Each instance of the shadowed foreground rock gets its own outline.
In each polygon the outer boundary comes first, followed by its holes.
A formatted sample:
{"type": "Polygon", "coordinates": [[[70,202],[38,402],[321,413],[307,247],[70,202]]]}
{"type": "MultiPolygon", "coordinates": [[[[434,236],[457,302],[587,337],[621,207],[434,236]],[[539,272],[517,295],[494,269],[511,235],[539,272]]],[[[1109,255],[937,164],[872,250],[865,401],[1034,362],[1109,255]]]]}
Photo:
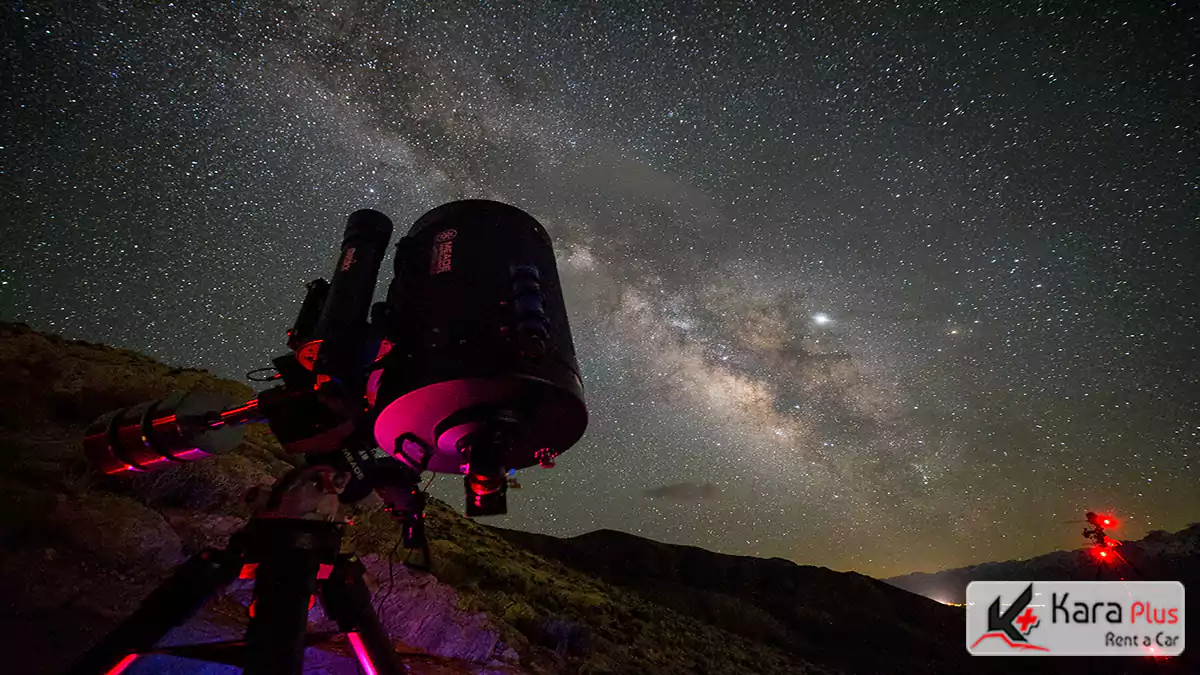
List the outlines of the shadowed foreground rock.
{"type": "Polygon", "coordinates": [[[362,559],[375,589],[374,604],[388,633],[408,646],[418,648],[434,654],[497,667],[517,664],[520,656],[503,642],[500,630],[485,613],[460,611],[458,593],[449,585],[441,583],[431,574],[410,569],[401,563],[389,563],[373,554],[362,559]]]}

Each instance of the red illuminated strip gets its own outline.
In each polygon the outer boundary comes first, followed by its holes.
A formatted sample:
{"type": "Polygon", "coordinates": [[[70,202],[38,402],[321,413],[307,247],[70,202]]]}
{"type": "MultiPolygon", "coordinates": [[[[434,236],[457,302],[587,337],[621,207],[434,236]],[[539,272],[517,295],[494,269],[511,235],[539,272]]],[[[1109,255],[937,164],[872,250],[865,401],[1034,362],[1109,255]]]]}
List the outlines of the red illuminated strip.
{"type": "Polygon", "coordinates": [[[251,399],[241,406],[237,408],[231,409],[226,411],[221,414],[222,418],[246,415],[256,411],[258,404],[257,399],[251,399]]]}
{"type": "Polygon", "coordinates": [[[190,461],[209,456],[208,453],[200,448],[193,448],[173,453],[174,458],[180,460],[190,461]]]}
{"type": "Polygon", "coordinates": [[[123,462],[123,466],[106,470],[104,474],[111,475],[122,473],[128,471],[141,471],[138,468],[123,462]]]}
{"type": "MultiPolygon", "coordinates": [[[[143,462],[141,468],[148,470],[156,465],[165,463],[171,460],[167,457],[163,456],[159,456],[151,459],[147,461],[143,462]]],[[[149,446],[149,443],[146,444],[149,446]]]]}
{"type": "Polygon", "coordinates": [[[104,675],[118,675],[127,669],[139,656],[138,654],[130,654],[125,657],[109,670],[104,675]]]}
{"type": "Polygon", "coordinates": [[[348,637],[356,656],[366,675],[377,675],[377,671],[374,666],[359,635],[355,632],[349,632],[348,637]]]}

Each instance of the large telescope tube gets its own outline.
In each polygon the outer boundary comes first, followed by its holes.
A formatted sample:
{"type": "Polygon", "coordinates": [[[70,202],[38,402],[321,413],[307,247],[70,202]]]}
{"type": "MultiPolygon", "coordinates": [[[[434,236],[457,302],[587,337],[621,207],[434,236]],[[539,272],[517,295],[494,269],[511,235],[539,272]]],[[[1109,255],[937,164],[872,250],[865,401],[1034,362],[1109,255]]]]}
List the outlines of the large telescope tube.
{"type": "Polygon", "coordinates": [[[471,200],[446,204],[423,215],[397,245],[394,279],[388,293],[391,322],[388,333],[394,346],[384,361],[378,394],[375,438],[380,447],[415,469],[464,475],[468,516],[504,513],[505,471],[550,462],[582,437],[588,417],[551,241],[543,227],[530,215],[514,207],[493,201],[471,200]]]}

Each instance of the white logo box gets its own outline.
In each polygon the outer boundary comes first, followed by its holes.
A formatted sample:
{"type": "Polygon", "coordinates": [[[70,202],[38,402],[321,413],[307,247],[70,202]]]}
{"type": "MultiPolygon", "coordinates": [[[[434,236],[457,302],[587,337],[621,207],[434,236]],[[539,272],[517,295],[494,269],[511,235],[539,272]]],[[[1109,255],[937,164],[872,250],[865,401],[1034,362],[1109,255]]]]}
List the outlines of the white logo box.
{"type": "Polygon", "coordinates": [[[1004,581],[975,581],[967,587],[966,628],[966,647],[971,654],[994,656],[1176,656],[1184,651],[1185,622],[1185,587],[1178,581],[1004,581]],[[1026,604],[1020,601],[1031,585],[1032,589],[1026,604]],[[992,607],[999,597],[998,607],[992,607]]]}

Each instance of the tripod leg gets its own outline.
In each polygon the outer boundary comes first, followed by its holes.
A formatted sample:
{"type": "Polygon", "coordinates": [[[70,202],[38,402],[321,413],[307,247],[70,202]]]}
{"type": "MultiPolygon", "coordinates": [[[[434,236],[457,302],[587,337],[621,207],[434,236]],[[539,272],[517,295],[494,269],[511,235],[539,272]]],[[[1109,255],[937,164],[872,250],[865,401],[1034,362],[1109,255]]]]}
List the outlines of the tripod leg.
{"type": "Polygon", "coordinates": [[[347,633],[357,658],[368,675],[399,675],[400,671],[395,660],[395,650],[371,604],[369,591],[363,577],[365,569],[361,562],[355,557],[340,557],[330,577],[322,584],[322,602],[329,617],[338,623],[339,629],[347,633]]]}
{"type": "Polygon", "coordinates": [[[1136,573],[1140,577],[1145,577],[1136,566],[1126,557],[1123,554],[1117,553],[1117,556],[1136,573]]]}
{"type": "Polygon", "coordinates": [[[300,675],[303,669],[309,602],[315,591],[319,562],[314,555],[296,552],[285,553],[260,562],[256,570],[254,596],[251,618],[246,632],[247,654],[244,675],[300,675]]]}
{"type": "Polygon", "coordinates": [[[1103,563],[1097,563],[1097,567],[1095,581],[1099,581],[1101,578],[1103,570],[1103,563]]]}
{"type": "Polygon", "coordinates": [[[150,594],[135,612],[85,654],[69,672],[73,675],[87,675],[113,672],[119,664],[129,665],[131,656],[150,650],[172,628],[185,622],[200,609],[209,597],[235,578],[239,570],[237,557],[224,551],[208,549],[195,555],[177,569],[174,575],[150,594]]]}

